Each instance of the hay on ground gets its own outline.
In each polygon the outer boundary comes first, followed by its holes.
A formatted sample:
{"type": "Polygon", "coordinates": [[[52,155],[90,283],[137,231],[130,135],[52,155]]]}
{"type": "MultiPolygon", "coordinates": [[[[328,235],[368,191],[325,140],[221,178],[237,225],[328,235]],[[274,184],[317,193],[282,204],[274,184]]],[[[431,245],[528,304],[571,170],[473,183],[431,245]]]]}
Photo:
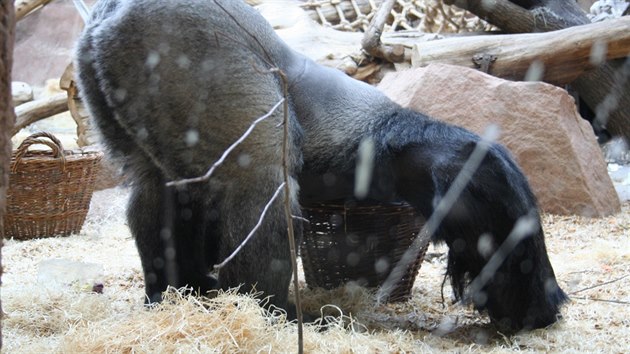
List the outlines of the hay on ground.
{"type": "MultiPolygon", "coordinates": [[[[4,351],[10,353],[144,353],[171,352],[187,353],[274,352],[295,352],[297,347],[297,325],[287,321],[281,312],[266,313],[259,305],[261,299],[232,292],[222,293],[211,299],[200,299],[172,291],[162,305],[149,310],[143,306],[143,282],[139,259],[124,219],[124,207],[128,192],[123,187],[95,193],[87,222],[81,234],[69,237],[24,241],[7,240],[3,252],[4,273],[2,295],[5,314],[3,323],[4,351]],[[63,275],[55,276],[54,270],[46,269],[55,259],[67,268],[63,275]],[[92,292],[93,283],[103,284],[103,294],[92,292]],[[77,278],[68,285],[67,277],[77,278]]],[[[564,320],[550,328],[505,337],[492,328],[487,318],[462,305],[451,303],[452,290],[446,285],[442,302],[441,287],[445,265],[444,247],[431,246],[414,285],[412,299],[406,303],[375,306],[371,293],[363,289],[351,287],[329,291],[301,288],[306,310],[328,316],[324,323],[305,326],[305,351],[309,353],[436,352],[626,352],[630,326],[630,204],[624,204],[622,214],[599,219],[547,215],[543,218],[549,253],[561,286],[573,299],[563,310],[564,320]]]]}

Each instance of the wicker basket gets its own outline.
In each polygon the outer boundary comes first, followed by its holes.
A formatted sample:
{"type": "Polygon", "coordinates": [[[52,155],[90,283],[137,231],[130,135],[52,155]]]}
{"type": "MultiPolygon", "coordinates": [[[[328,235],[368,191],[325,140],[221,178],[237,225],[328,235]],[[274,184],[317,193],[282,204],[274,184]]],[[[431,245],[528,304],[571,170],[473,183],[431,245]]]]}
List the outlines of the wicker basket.
{"type": "Polygon", "coordinates": [[[13,154],[11,164],[10,183],[7,195],[7,208],[4,220],[6,238],[26,239],[42,237],[63,236],[79,232],[84,222],[93,192],[94,182],[102,156],[101,152],[82,152],[64,151],[59,140],[49,133],[37,133],[27,137],[13,154]],[[37,144],[50,146],[51,151],[30,151],[30,147],[37,144]]]}
{"type": "MultiPolygon", "coordinates": [[[[414,208],[404,203],[377,203],[364,202],[352,205],[338,203],[303,206],[303,215],[307,220],[301,245],[301,254],[307,286],[331,289],[352,281],[369,288],[379,287],[383,282],[419,233],[424,220],[416,214],[414,208]]],[[[407,269],[404,276],[394,287],[388,299],[389,302],[404,301],[410,297],[413,284],[427,248],[425,245],[416,260],[407,269]]]]}

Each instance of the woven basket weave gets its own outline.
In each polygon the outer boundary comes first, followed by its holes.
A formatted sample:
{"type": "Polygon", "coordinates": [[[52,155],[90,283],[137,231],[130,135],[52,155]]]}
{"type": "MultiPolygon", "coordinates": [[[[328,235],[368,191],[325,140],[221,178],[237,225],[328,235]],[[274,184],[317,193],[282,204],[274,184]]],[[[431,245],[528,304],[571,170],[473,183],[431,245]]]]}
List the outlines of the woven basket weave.
{"type": "MultiPolygon", "coordinates": [[[[302,207],[303,215],[309,222],[305,224],[305,228],[301,245],[301,254],[307,286],[329,289],[335,288],[349,282],[355,282],[364,287],[375,288],[380,286],[415,238],[424,222],[410,205],[403,203],[362,203],[356,205],[348,206],[341,203],[311,205],[302,207]]],[[[404,301],[408,299],[427,247],[424,247],[414,262],[407,267],[405,274],[394,287],[388,299],[389,302],[404,301]]]]}
{"type": "Polygon", "coordinates": [[[93,191],[95,179],[102,156],[102,152],[82,152],[64,151],[59,140],[49,133],[36,133],[25,139],[12,156],[10,177],[7,195],[7,208],[4,220],[6,238],[26,239],[69,235],[80,231],[86,217],[93,191]],[[51,150],[47,151],[29,150],[30,147],[37,144],[50,146],[51,150]]]}

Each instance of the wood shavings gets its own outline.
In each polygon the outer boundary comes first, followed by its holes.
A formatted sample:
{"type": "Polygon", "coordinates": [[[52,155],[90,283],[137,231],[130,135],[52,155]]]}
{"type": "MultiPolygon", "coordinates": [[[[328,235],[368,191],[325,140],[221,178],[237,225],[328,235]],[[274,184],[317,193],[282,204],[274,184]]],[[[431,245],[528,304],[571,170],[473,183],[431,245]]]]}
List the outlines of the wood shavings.
{"type": "MultiPolygon", "coordinates": [[[[84,232],[75,236],[25,241],[7,240],[2,254],[6,272],[3,277],[4,351],[12,353],[132,353],[180,352],[193,353],[270,352],[295,352],[297,348],[297,325],[286,321],[282,313],[265,313],[258,304],[260,299],[228,292],[211,299],[199,299],[172,292],[160,307],[148,310],[143,305],[143,282],[139,259],[124,219],[127,192],[123,187],[95,193],[91,210],[84,232]],[[38,285],[36,265],[43,260],[56,258],[103,265],[103,295],[71,287],[52,290],[38,285]]],[[[547,215],[543,219],[548,250],[560,284],[573,298],[563,309],[563,320],[550,328],[505,337],[490,326],[488,318],[465,306],[451,303],[452,293],[449,285],[444,286],[444,303],[441,297],[441,287],[445,267],[444,246],[431,246],[414,285],[412,299],[406,303],[375,306],[370,292],[360,288],[348,288],[329,291],[301,288],[306,310],[310,312],[325,312],[329,317],[326,323],[305,326],[305,353],[399,352],[441,352],[502,353],[519,351],[536,352],[626,352],[630,326],[630,204],[625,203],[620,214],[600,219],[547,215]]]]}

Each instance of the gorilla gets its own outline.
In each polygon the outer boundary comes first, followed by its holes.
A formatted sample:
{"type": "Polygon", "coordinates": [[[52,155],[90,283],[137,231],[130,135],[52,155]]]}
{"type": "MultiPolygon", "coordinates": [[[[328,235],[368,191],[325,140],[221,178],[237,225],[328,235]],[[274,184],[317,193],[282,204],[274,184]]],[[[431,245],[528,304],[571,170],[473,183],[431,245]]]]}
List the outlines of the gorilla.
{"type": "MultiPolygon", "coordinates": [[[[373,172],[366,198],[384,202],[405,200],[423,216],[430,217],[481,139],[478,135],[397,105],[375,88],[320,65],[291,50],[257,11],[239,0],[99,0],[77,44],[75,62],[80,93],[112,156],[121,160],[133,184],[127,212],[128,222],[138,249],[144,273],[147,303],[158,302],[168,286],[189,286],[202,295],[211,289],[236,287],[245,292],[254,289],[270,297],[270,304],[292,312],[287,292],[292,272],[282,192],[271,204],[250,242],[213,278],[209,270],[232,253],[259,221],[261,212],[284,181],[282,155],[284,109],[271,109],[287,95],[290,203],[296,228],[300,233],[300,203],[355,199],[354,182],[359,146],[366,140],[373,144],[373,172]],[[259,117],[267,116],[225,157],[207,181],[173,186],[166,183],[203,175],[259,117]]],[[[537,203],[524,175],[503,146],[492,143],[452,208],[432,234],[433,241],[449,245],[447,270],[457,299],[471,299],[478,311],[487,311],[493,322],[515,330],[545,327],[557,321],[566,295],[558,286],[546,250],[537,203]],[[536,225],[527,231],[490,274],[481,274],[492,254],[499,252],[518,221],[525,216],[536,225]],[[479,287],[470,285],[480,274],[485,278],[479,287]],[[483,252],[480,239],[490,246],[483,252]]]]}

